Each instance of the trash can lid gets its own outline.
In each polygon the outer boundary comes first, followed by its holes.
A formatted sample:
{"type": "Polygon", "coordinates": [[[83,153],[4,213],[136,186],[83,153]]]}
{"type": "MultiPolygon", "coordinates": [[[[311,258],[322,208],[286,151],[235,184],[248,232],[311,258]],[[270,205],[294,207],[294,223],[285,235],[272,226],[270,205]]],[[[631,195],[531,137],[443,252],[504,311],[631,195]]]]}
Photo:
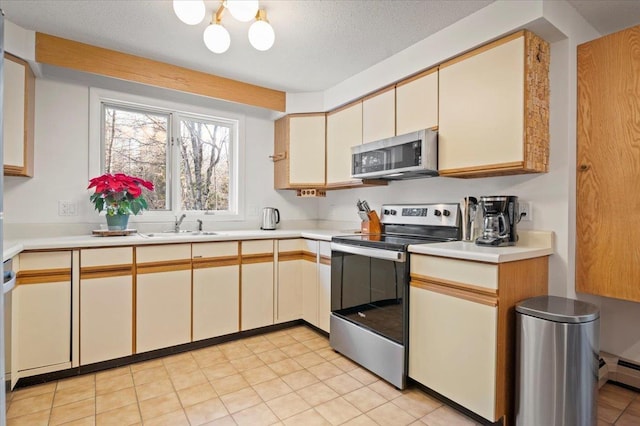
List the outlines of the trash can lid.
{"type": "Polygon", "coordinates": [[[593,321],[599,318],[599,311],[598,307],[590,303],[577,300],[553,296],[539,296],[519,302],[516,306],[516,312],[556,322],[569,323],[584,323],[593,321]]]}

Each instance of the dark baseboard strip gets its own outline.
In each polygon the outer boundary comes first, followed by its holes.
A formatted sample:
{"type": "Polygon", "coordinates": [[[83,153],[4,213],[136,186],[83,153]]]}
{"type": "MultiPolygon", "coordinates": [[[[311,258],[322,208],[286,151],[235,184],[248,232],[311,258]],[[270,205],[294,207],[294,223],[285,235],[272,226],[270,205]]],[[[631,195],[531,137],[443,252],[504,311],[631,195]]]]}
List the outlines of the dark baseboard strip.
{"type": "Polygon", "coordinates": [[[599,368],[602,368],[606,363],[604,359],[602,358],[600,358],[599,361],[599,368]]]}
{"type": "Polygon", "coordinates": [[[451,400],[427,387],[421,384],[410,378],[407,378],[407,384],[412,385],[431,396],[441,401],[463,413],[474,420],[483,425],[496,426],[503,426],[503,418],[496,422],[491,422],[475,413],[471,411],[451,400]]]}
{"type": "Polygon", "coordinates": [[[624,367],[638,371],[640,371],[640,365],[635,364],[627,361],[621,360],[619,359],[617,364],[624,367]]]}
{"type": "Polygon", "coordinates": [[[620,387],[628,389],[638,393],[640,393],[640,389],[636,387],[623,383],[617,381],[609,380],[608,379],[607,383],[610,383],[620,387]]]}
{"type": "Polygon", "coordinates": [[[106,361],[58,371],[20,378],[16,384],[15,389],[78,376],[146,361],[216,345],[289,328],[299,325],[306,325],[322,335],[329,336],[327,333],[301,319],[288,322],[230,334],[218,337],[198,341],[128,356],[106,361]]]}

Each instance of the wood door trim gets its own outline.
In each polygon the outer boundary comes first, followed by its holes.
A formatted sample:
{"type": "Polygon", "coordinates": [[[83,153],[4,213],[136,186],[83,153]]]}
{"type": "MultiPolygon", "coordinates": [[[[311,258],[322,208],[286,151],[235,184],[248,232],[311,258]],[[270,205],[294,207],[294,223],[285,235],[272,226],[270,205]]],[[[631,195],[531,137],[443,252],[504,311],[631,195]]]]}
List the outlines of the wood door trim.
{"type": "Polygon", "coordinates": [[[315,263],[317,262],[317,254],[315,253],[310,252],[306,251],[303,251],[302,255],[302,259],[306,261],[309,261],[315,263]]]}
{"type": "Polygon", "coordinates": [[[483,294],[461,290],[456,288],[440,285],[438,283],[426,282],[420,282],[411,280],[410,285],[413,287],[431,291],[457,298],[493,307],[498,307],[498,301],[497,296],[490,296],[483,294]]]}
{"type": "Polygon", "coordinates": [[[299,250],[297,251],[293,251],[279,252],[278,255],[278,260],[279,262],[288,261],[303,260],[304,258],[304,252],[303,250],[299,250]]]}
{"type": "Polygon", "coordinates": [[[332,115],[357,105],[357,104],[361,104],[363,99],[361,98],[357,98],[359,99],[350,102],[334,109],[326,113],[326,116],[332,115]]]}
{"type": "Polygon", "coordinates": [[[319,263],[325,265],[331,265],[331,257],[327,256],[321,255],[319,261],[320,259],[319,263]]]}
{"type": "Polygon", "coordinates": [[[439,71],[439,66],[434,67],[418,73],[410,77],[404,79],[400,81],[396,84],[396,88],[401,87],[414,81],[421,79],[421,78],[439,71]]]}
{"type": "Polygon", "coordinates": [[[81,280],[98,278],[113,277],[131,275],[133,274],[133,264],[121,264],[119,265],[106,265],[87,267],[80,267],[80,278],[81,280]]]}
{"type": "Polygon", "coordinates": [[[496,174],[503,173],[511,173],[518,170],[524,170],[524,161],[491,164],[479,166],[440,170],[439,173],[441,176],[467,175],[476,175],[490,173],[496,174]]]}
{"type": "Polygon", "coordinates": [[[240,259],[237,255],[235,256],[228,256],[212,258],[194,258],[192,261],[192,266],[194,270],[200,269],[229,266],[240,265],[240,259]]]}
{"type": "Polygon", "coordinates": [[[242,82],[153,60],[42,33],[36,32],[35,56],[37,62],[125,80],[225,100],[282,112],[286,111],[286,93],[284,92],[242,82]]]}
{"type": "Polygon", "coordinates": [[[191,263],[191,259],[186,260],[177,260],[169,261],[153,262],[149,262],[137,264],[137,274],[159,273],[164,272],[169,272],[186,270],[190,270],[192,266],[191,263]]]}
{"type": "Polygon", "coordinates": [[[270,263],[274,262],[274,253],[258,253],[256,254],[245,254],[241,256],[241,260],[242,264],[270,263]]]}
{"type": "Polygon", "coordinates": [[[16,285],[40,284],[71,281],[71,268],[51,268],[53,269],[31,270],[23,270],[16,273],[16,285]]]}
{"type": "Polygon", "coordinates": [[[382,88],[376,91],[361,98],[362,102],[369,100],[389,91],[393,90],[397,87],[395,83],[388,86],[382,88]]]}
{"type": "Polygon", "coordinates": [[[499,39],[476,48],[464,54],[458,56],[444,63],[440,64],[440,69],[450,66],[467,59],[506,43],[519,38],[524,37],[526,30],[521,30],[512,34],[499,39]]]}
{"type": "Polygon", "coordinates": [[[433,284],[462,291],[466,291],[489,297],[498,297],[498,290],[470,284],[457,282],[444,279],[416,274],[411,274],[411,282],[417,285],[423,284],[433,284]]]}

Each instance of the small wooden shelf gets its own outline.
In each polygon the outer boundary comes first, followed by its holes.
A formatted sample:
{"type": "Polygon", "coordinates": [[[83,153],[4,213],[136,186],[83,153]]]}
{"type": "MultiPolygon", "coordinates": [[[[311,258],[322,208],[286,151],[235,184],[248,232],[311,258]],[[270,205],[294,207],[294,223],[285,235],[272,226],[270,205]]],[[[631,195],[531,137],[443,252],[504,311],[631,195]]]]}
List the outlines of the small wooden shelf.
{"type": "Polygon", "coordinates": [[[96,236],[106,237],[113,236],[125,236],[137,233],[136,229],[114,230],[105,230],[99,229],[101,230],[94,230],[93,229],[92,234],[96,236]]]}

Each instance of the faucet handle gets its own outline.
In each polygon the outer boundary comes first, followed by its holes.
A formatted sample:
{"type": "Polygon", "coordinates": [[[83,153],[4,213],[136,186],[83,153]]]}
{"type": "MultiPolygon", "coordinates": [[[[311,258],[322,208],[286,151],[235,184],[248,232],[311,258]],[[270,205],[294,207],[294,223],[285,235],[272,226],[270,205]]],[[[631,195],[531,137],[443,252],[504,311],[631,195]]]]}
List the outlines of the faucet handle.
{"type": "Polygon", "coordinates": [[[202,231],[203,229],[203,221],[201,219],[197,219],[198,225],[198,231],[202,231]]]}

